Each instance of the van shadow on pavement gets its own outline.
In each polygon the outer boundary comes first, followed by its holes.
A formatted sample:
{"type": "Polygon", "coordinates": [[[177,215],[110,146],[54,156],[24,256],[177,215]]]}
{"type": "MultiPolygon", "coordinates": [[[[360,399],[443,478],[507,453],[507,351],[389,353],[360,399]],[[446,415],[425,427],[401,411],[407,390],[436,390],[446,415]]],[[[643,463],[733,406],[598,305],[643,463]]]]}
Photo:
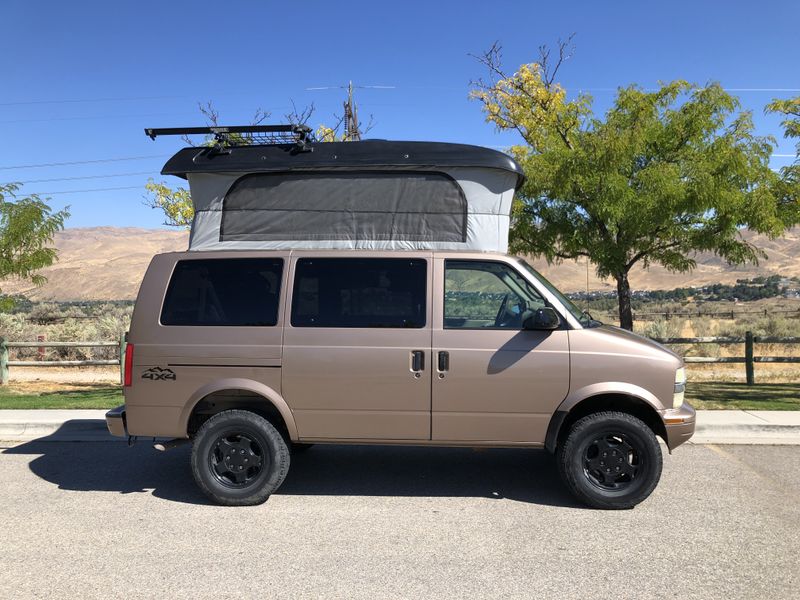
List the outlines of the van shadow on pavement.
{"type": "MultiPolygon", "coordinates": [[[[528,449],[488,449],[381,446],[351,446],[315,445],[302,454],[293,455],[289,475],[275,495],[389,496],[412,497],[465,497],[505,499],[536,504],[580,508],[558,478],[553,457],[547,451],[528,449]]],[[[2,453],[34,455],[28,466],[35,475],[66,490],[141,493],[151,490],[154,496],[168,500],[196,504],[211,504],[195,485],[189,466],[190,446],[184,446],[161,452],[153,450],[151,437],[140,439],[132,448],[120,441],[69,442],[60,437],[56,434],[4,449],[2,453]]],[[[67,421],[62,429],[74,431],[75,425],[67,421]]]]}

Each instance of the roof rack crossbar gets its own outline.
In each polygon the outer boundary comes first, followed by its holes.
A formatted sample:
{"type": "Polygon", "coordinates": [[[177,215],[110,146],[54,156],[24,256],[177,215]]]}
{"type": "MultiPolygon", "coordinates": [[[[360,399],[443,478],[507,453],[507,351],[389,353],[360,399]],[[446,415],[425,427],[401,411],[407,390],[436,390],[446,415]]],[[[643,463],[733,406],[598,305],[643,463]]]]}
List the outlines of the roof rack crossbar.
{"type": "Polygon", "coordinates": [[[307,143],[312,142],[311,128],[301,124],[278,124],[274,125],[219,126],[199,127],[169,128],[145,128],[145,134],[153,140],[160,136],[177,135],[213,135],[219,149],[232,146],[290,144],[294,144],[305,150],[307,143]]]}

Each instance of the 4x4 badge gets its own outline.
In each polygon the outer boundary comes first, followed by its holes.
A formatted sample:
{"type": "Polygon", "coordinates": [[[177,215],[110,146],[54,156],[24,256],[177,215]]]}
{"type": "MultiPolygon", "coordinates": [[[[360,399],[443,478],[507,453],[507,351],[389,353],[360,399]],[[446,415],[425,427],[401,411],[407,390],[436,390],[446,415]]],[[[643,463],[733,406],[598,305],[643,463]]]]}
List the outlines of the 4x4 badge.
{"type": "Polygon", "coordinates": [[[144,379],[149,379],[155,381],[172,380],[176,380],[176,374],[170,368],[163,369],[159,367],[153,367],[143,372],[142,377],[144,379]]]}

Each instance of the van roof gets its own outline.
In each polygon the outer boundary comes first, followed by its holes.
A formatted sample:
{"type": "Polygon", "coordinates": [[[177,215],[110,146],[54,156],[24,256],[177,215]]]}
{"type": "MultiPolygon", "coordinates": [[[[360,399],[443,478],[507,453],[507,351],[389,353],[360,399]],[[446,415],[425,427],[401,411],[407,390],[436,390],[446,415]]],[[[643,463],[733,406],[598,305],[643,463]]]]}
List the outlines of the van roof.
{"type": "Polygon", "coordinates": [[[282,172],[300,170],[337,169],[366,169],[388,167],[403,169],[418,167],[474,167],[504,170],[516,174],[518,188],[524,180],[522,168],[511,156],[492,149],[472,145],[438,142],[366,140],[349,142],[312,142],[304,144],[301,149],[297,144],[242,145],[224,148],[214,147],[189,147],[178,151],[164,166],[161,173],[186,178],[189,173],[238,173],[282,172]]]}

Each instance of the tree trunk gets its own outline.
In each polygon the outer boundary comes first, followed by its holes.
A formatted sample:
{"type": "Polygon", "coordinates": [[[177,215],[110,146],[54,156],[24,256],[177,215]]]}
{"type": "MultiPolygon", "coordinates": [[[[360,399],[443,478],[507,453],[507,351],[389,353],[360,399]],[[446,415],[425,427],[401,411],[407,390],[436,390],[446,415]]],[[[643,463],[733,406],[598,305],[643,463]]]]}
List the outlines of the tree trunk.
{"type": "Polygon", "coordinates": [[[623,272],[615,276],[617,287],[620,327],[633,331],[633,318],[631,304],[631,295],[627,272],[623,272]]]}

